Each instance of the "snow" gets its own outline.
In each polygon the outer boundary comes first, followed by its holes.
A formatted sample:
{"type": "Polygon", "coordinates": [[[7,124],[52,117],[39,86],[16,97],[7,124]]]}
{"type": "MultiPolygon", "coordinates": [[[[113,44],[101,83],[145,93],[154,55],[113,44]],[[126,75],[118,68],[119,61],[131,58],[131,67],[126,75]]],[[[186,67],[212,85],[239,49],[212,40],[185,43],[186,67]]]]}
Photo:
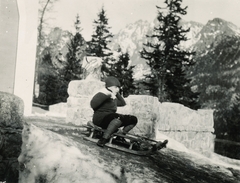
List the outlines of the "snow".
{"type": "Polygon", "coordinates": [[[150,68],[143,65],[143,64],[140,64],[136,65],[134,69],[134,73],[133,78],[136,80],[140,80],[145,78],[144,74],[145,75],[147,75],[151,73],[150,70],[150,68]]]}
{"type": "Polygon", "coordinates": [[[32,114],[28,116],[32,116],[45,117],[60,117],[64,118],[66,117],[66,113],[62,112],[52,111],[45,110],[37,107],[32,107],[32,114]]]}
{"type": "MultiPolygon", "coordinates": [[[[37,127],[33,125],[30,125],[30,134],[23,134],[24,148],[19,158],[20,162],[25,162],[24,165],[29,171],[25,171],[21,176],[20,183],[30,182],[34,182],[39,175],[46,175],[48,179],[54,180],[52,182],[64,183],[73,182],[105,182],[114,182],[112,176],[104,170],[104,162],[98,162],[96,158],[86,152],[86,147],[81,147],[72,140],[59,135],[37,127]]],[[[157,135],[156,140],[162,140],[168,139],[168,143],[167,148],[182,152],[192,156],[194,160],[201,164],[209,164],[220,165],[218,166],[229,168],[229,167],[240,170],[240,160],[236,160],[228,158],[212,153],[207,157],[192,150],[187,148],[181,143],[158,132],[157,135]]],[[[116,165],[116,168],[112,171],[116,176],[120,175],[120,167],[116,165]]],[[[51,115],[51,112],[43,113],[43,110],[41,114],[35,113],[36,116],[41,115],[51,115]]],[[[225,172],[230,174],[232,172],[225,172]]]]}
{"type": "Polygon", "coordinates": [[[107,173],[104,170],[103,164],[99,163],[95,158],[88,154],[83,150],[84,146],[80,151],[77,144],[73,141],[55,133],[45,130],[39,128],[33,125],[29,125],[25,130],[23,136],[23,143],[22,150],[21,154],[18,159],[24,165],[25,169],[20,173],[19,182],[21,183],[32,182],[36,182],[40,175],[42,176],[42,179],[46,179],[50,182],[64,183],[83,182],[95,183],[97,182],[101,183],[102,182],[106,183],[110,182],[114,182],[114,179],[107,173]]]}
{"type": "MultiPolygon", "coordinates": [[[[39,128],[33,125],[29,125],[29,130],[26,130],[23,135],[23,141],[24,141],[21,155],[19,157],[19,161],[23,163],[25,168],[24,171],[21,171],[19,183],[34,182],[41,176],[50,182],[67,183],[81,182],[96,183],[96,182],[101,183],[116,182],[106,169],[106,165],[104,161],[99,162],[93,154],[88,153],[89,151],[88,147],[78,144],[72,140],[47,130],[39,128]]],[[[218,155],[212,155],[210,159],[206,157],[188,149],[182,144],[162,134],[158,134],[157,140],[169,139],[167,147],[174,150],[183,152],[191,156],[193,160],[200,164],[206,165],[210,164],[215,165],[220,165],[226,167],[231,167],[240,170],[240,161],[232,160],[237,165],[233,165],[221,161],[218,155]]],[[[121,167],[117,165],[111,170],[114,175],[118,177],[121,176],[121,167]]],[[[232,173],[227,169],[221,168],[225,173],[231,175],[232,173]]],[[[135,183],[141,180],[134,179],[135,183]]]]}
{"type": "Polygon", "coordinates": [[[231,158],[224,157],[215,153],[213,153],[209,154],[209,157],[207,157],[194,151],[187,148],[181,143],[163,134],[159,133],[157,133],[156,141],[162,141],[166,139],[168,139],[168,140],[167,148],[173,149],[177,151],[183,152],[191,155],[196,158],[200,159],[202,160],[197,162],[208,164],[214,164],[226,167],[227,168],[229,167],[240,170],[240,160],[231,159],[231,158]]]}

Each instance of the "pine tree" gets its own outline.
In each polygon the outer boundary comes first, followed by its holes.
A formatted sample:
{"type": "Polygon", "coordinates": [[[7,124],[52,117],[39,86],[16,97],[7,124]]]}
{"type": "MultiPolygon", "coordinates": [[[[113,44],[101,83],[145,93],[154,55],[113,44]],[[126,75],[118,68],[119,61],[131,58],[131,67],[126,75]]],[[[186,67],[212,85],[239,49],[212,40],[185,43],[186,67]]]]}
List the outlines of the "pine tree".
{"type": "Polygon", "coordinates": [[[230,114],[227,120],[227,132],[231,139],[232,140],[234,140],[240,142],[240,133],[239,135],[240,127],[240,117],[239,119],[240,113],[240,93],[238,93],[237,95],[236,93],[235,101],[234,99],[233,105],[229,113],[230,114]]]}
{"type": "Polygon", "coordinates": [[[93,21],[95,33],[93,33],[91,41],[88,44],[89,48],[88,52],[89,50],[90,55],[95,56],[102,58],[112,55],[112,54],[109,48],[108,47],[108,43],[110,43],[113,36],[109,29],[111,28],[108,25],[108,19],[106,16],[106,12],[104,9],[104,7],[103,6],[101,10],[98,14],[98,19],[93,21]]]}
{"type": "Polygon", "coordinates": [[[161,102],[165,101],[176,102],[183,104],[187,106],[195,109],[199,107],[197,104],[198,93],[192,93],[190,85],[190,80],[186,78],[186,72],[188,68],[194,64],[192,57],[194,54],[194,52],[187,51],[180,48],[180,43],[187,40],[186,34],[191,29],[184,29],[180,24],[181,16],[186,14],[187,7],[183,8],[182,9],[181,4],[182,0],[165,0],[166,8],[162,8],[157,6],[158,12],[157,20],[159,24],[154,28],[152,35],[147,35],[148,41],[144,46],[143,50],[140,53],[142,58],[146,59],[149,66],[151,70],[151,74],[147,75],[144,83],[148,88],[151,94],[158,97],[161,102]]]}
{"type": "Polygon", "coordinates": [[[87,48],[86,42],[82,36],[80,32],[81,32],[79,16],[77,14],[76,19],[75,26],[76,30],[76,34],[72,37],[68,46],[68,52],[66,55],[66,64],[63,70],[64,78],[66,82],[70,82],[72,80],[78,80],[82,79],[83,70],[82,67],[82,62],[83,58],[86,54],[86,46],[87,48]]]}
{"type": "Polygon", "coordinates": [[[76,34],[72,37],[68,46],[68,52],[66,55],[66,63],[64,67],[61,72],[64,82],[64,86],[62,86],[62,93],[64,93],[64,101],[66,101],[67,97],[68,97],[67,92],[68,85],[70,81],[75,80],[81,80],[83,76],[82,60],[86,54],[87,43],[86,42],[82,36],[80,32],[81,32],[79,16],[77,14],[76,19],[75,26],[76,30],[76,34]]]}
{"type": "Polygon", "coordinates": [[[95,56],[102,58],[103,62],[103,64],[101,68],[102,72],[109,73],[108,66],[112,59],[111,57],[113,54],[111,50],[108,46],[108,45],[111,41],[111,39],[113,36],[114,35],[110,32],[110,28],[112,28],[108,26],[108,19],[106,15],[106,12],[103,6],[101,10],[98,14],[98,19],[93,21],[94,25],[94,31],[95,31],[92,36],[91,41],[88,42],[88,55],[95,56]]]}
{"type": "Polygon", "coordinates": [[[130,56],[128,52],[124,53],[122,53],[120,47],[118,51],[120,53],[118,59],[119,60],[112,63],[108,65],[110,66],[108,75],[114,76],[119,79],[120,82],[122,86],[121,87],[121,92],[124,97],[126,97],[130,95],[130,94],[134,94],[135,92],[136,87],[134,85],[133,72],[133,68],[136,66],[131,66],[130,63],[130,56]]]}
{"type": "Polygon", "coordinates": [[[48,52],[46,52],[41,61],[39,67],[39,84],[40,86],[39,95],[36,101],[34,101],[40,104],[49,105],[51,105],[60,102],[61,102],[61,95],[59,91],[59,86],[61,86],[61,81],[57,70],[54,66],[52,61],[52,57],[50,53],[48,52]]]}
{"type": "Polygon", "coordinates": [[[235,96],[231,102],[231,104],[229,108],[224,108],[218,109],[214,111],[214,134],[216,134],[216,138],[221,139],[227,139],[240,142],[240,133],[239,135],[240,127],[240,121],[239,117],[240,113],[240,93],[236,93],[235,96]]]}

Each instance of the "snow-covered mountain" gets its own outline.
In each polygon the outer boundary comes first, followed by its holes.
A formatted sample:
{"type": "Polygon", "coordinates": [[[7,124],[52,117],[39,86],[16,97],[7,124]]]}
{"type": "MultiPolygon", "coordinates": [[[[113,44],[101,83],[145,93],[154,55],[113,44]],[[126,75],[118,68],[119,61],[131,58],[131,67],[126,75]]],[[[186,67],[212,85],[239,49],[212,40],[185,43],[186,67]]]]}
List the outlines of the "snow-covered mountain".
{"type": "Polygon", "coordinates": [[[202,24],[197,22],[191,21],[186,21],[182,20],[180,23],[180,24],[185,30],[189,28],[190,28],[190,30],[186,35],[186,36],[188,40],[183,42],[181,42],[181,46],[186,49],[191,48],[200,38],[198,34],[202,29],[205,26],[202,24]]]}
{"type": "MultiPolygon", "coordinates": [[[[145,43],[147,43],[147,39],[146,35],[152,35],[153,28],[158,24],[157,20],[156,19],[151,23],[146,21],[140,20],[134,23],[130,24],[127,25],[124,29],[120,30],[118,34],[115,35],[112,41],[109,46],[112,50],[117,50],[120,46],[123,52],[124,52],[128,51],[132,65],[136,65],[135,69],[134,70],[135,75],[134,76],[135,79],[141,79],[143,76],[143,74],[149,73],[149,69],[147,65],[146,64],[146,60],[140,57],[140,53],[138,53],[142,50],[144,42],[145,43]]],[[[190,28],[190,32],[186,35],[188,39],[188,41],[182,43],[182,47],[186,48],[187,49],[189,48],[199,40],[200,39],[196,36],[199,32],[202,29],[203,25],[199,23],[191,21],[190,22],[184,21],[182,21],[181,24],[185,30],[186,29],[190,28]]]]}
{"type": "MultiPolygon", "coordinates": [[[[214,50],[219,44],[227,36],[234,36],[238,37],[240,34],[240,30],[237,26],[232,23],[219,18],[214,18],[213,20],[209,20],[206,25],[199,23],[191,21],[184,21],[184,20],[180,22],[181,26],[185,29],[190,28],[190,31],[186,35],[189,41],[182,42],[181,45],[184,49],[190,49],[196,51],[197,57],[206,55],[209,52],[214,52],[214,50]]],[[[148,72],[148,67],[145,60],[141,58],[139,53],[143,47],[143,43],[146,43],[147,41],[146,35],[151,35],[153,28],[157,23],[156,19],[152,23],[145,21],[140,20],[136,22],[128,25],[124,29],[119,31],[119,33],[115,35],[110,46],[111,50],[116,50],[120,46],[123,52],[127,51],[129,52],[131,61],[133,65],[138,65],[140,64],[144,66],[138,66],[135,70],[135,78],[142,76],[142,74],[137,72],[148,72]],[[143,69],[146,68],[146,70],[143,69]]]]}
{"type": "Polygon", "coordinates": [[[146,21],[140,20],[134,23],[130,24],[129,24],[122,30],[120,30],[118,34],[115,35],[112,41],[109,46],[112,50],[117,50],[119,46],[120,46],[123,52],[128,52],[133,65],[146,63],[145,62],[140,56],[139,52],[142,48],[144,42],[145,43],[147,39],[146,40],[146,35],[150,33],[151,29],[153,28],[151,23],[150,23],[146,21]]]}
{"type": "Polygon", "coordinates": [[[197,52],[203,52],[209,51],[210,47],[216,47],[223,38],[225,36],[240,36],[240,28],[239,28],[235,25],[232,23],[219,18],[214,18],[213,20],[209,20],[205,26],[203,26],[201,30],[196,34],[195,38],[198,38],[198,41],[194,44],[192,45],[197,52]]]}
{"type": "MultiPolygon", "coordinates": [[[[109,47],[115,50],[120,46],[121,47],[123,52],[128,51],[133,65],[142,64],[144,64],[146,61],[141,58],[140,57],[139,51],[141,51],[143,47],[143,44],[147,42],[147,38],[146,35],[151,35],[153,30],[153,27],[156,26],[157,22],[155,19],[152,23],[145,21],[140,20],[134,23],[130,24],[129,24],[122,30],[120,30],[118,34],[115,35],[109,47]]],[[[196,35],[199,33],[203,26],[202,24],[196,22],[190,21],[191,22],[183,21],[182,20],[181,24],[185,29],[190,28],[190,32],[187,35],[188,41],[182,43],[182,47],[188,48],[195,44],[199,39],[196,35]]]]}
{"type": "Polygon", "coordinates": [[[239,28],[230,22],[228,22],[219,18],[214,19],[209,21],[196,35],[198,41],[192,45],[192,49],[196,51],[196,57],[195,55],[196,65],[194,69],[193,68],[193,73],[195,70],[195,74],[199,74],[203,72],[210,72],[212,73],[217,72],[221,72],[223,75],[225,71],[229,69],[238,68],[240,59],[240,28],[239,28]]]}
{"type": "Polygon", "coordinates": [[[203,107],[214,108],[217,106],[223,105],[227,108],[230,106],[231,102],[234,98],[235,94],[240,92],[240,29],[236,26],[230,22],[228,22],[218,18],[209,21],[196,36],[200,38],[192,47],[196,52],[195,60],[196,62],[195,66],[191,69],[189,77],[191,78],[193,83],[196,87],[198,92],[200,92],[200,99],[202,103],[205,103],[203,107]]]}

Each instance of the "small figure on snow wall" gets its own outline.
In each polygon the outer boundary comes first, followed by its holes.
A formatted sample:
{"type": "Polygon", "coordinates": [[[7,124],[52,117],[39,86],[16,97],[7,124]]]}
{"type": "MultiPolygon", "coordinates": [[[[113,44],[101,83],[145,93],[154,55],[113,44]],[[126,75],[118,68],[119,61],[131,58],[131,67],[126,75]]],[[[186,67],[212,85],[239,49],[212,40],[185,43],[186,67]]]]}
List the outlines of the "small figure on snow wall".
{"type": "MultiPolygon", "coordinates": [[[[120,95],[119,91],[121,86],[119,81],[117,78],[110,76],[105,79],[105,88],[104,88],[96,94],[93,97],[90,103],[91,107],[94,111],[93,118],[93,123],[98,126],[104,129],[106,129],[104,133],[102,138],[97,142],[97,145],[102,147],[106,144],[113,133],[117,131],[120,127],[124,127],[123,128],[122,132],[124,136],[128,132],[135,127],[138,121],[137,117],[132,115],[125,115],[116,113],[118,105],[119,106],[125,106],[126,104],[124,98],[120,95]]],[[[122,142],[126,141],[125,139],[121,137],[116,137],[118,138],[117,140],[122,142]]]]}

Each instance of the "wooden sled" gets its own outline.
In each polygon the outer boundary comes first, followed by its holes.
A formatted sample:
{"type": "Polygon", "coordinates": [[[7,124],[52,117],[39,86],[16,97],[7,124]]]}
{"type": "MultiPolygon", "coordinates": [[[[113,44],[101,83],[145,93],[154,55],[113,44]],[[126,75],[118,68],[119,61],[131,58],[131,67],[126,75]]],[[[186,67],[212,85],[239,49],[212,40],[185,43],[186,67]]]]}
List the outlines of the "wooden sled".
{"type": "MultiPolygon", "coordinates": [[[[163,142],[159,141],[157,141],[144,137],[142,137],[138,135],[127,133],[129,134],[124,135],[120,133],[116,132],[117,133],[112,134],[111,138],[110,138],[108,143],[105,144],[105,146],[111,148],[115,149],[129,153],[137,155],[142,156],[152,155],[158,152],[161,148],[166,148],[166,144],[168,143],[168,140],[164,140],[163,142]],[[115,140],[116,138],[117,137],[122,137],[129,143],[121,143],[115,140]],[[144,146],[145,143],[145,148],[144,146]]],[[[83,125],[89,132],[89,136],[84,137],[84,139],[90,141],[94,143],[97,143],[99,139],[96,134],[104,133],[103,129],[92,124],[93,123],[88,123],[88,125],[83,125]]]]}

